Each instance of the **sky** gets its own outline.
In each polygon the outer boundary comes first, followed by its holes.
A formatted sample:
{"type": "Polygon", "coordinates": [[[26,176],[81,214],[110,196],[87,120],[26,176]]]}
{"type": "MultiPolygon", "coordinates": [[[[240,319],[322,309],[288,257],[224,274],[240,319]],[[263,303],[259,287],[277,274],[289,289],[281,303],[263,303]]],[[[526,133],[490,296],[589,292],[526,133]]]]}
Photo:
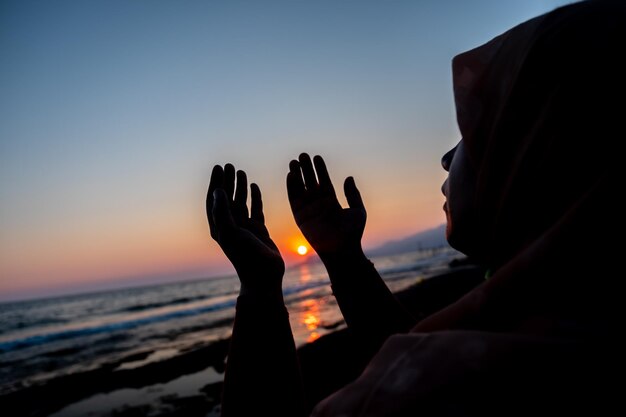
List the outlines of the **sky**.
{"type": "Polygon", "coordinates": [[[267,225],[288,264],[300,261],[295,249],[305,242],[292,219],[284,184],[289,162],[301,152],[323,155],[342,201],[341,185],[345,176],[354,175],[369,213],[363,246],[370,247],[445,223],[440,156],[459,141],[451,85],[451,60],[454,55],[479,45],[523,21],[570,2],[553,0],[272,1],[1,1],[0,8],[0,301],[230,274],[234,271],[208,233],[204,204],[211,166],[231,162],[262,188],[267,225]]]}

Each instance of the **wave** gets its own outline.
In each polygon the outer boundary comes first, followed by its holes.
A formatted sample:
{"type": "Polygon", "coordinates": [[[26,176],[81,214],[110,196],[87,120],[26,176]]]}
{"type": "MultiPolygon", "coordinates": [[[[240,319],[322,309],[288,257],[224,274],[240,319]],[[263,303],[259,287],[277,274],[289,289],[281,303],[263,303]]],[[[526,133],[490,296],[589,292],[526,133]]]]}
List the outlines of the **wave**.
{"type": "Polygon", "coordinates": [[[213,296],[209,297],[202,295],[204,296],[186,297],[180,298],[169,301],[156,302],[136,305],[125,308],[118,310],[120,312],[136,312],[165,307],[187,303],[198,301],[209,298],[212,298],[213,296]]]}
{"type": "MultiPolygon", "coordinates": [[[[236,295],[226,300],[209,305],[184,307],[174,311],[160,312],[156,311],[151,315],[112,322],[89,325],[79,328],[64,329],[6,340],[0,340],[0,353],[8,352],[53,342],[111,332],[129,330],[142,326],[181,318],[194,316],[233,307],[236,305],[236,295]]],[[[149,310],[162,308],[205,300],[210,297],[202,296],[181,297],[168,302],[156,302],[137,305],[118,310],[119,312],[140,314],[149,310]]],[[[384,268],[380,271],[385,280],[392,281],[406,277],[409,273],[418,271],[426,267],[427,263],[417,262],[413,264],[384,268]]],[[[288,296],[311,289],[330,285],[328,278],[296,283],[284,282],[283,295],[288,296]]],[[[298,301],[292,297],[287,301],[288,305],[298,301]]],[[[216,298],[215,294],[209,298],[216,298]]],[[[234,293],[228,291],[229,295],[234,293]]]]}
{"type": "Polygon", "coordinates": [[[67,323],[67,319],[53,318],[39,318],[34,321],[31,319],[24,319],[10,323],[2,323],[2,326],[0,328],[0,334],[6,332],[25,329],[32,327],[33,323],[38,326],[53,325],[57,325],[67,323]]]}
{"type": "MultiPolygon", "coordinates": [[[[117,331],[129,330],[142,326],[221,310],[236,306],[236,297],[228,300],[206,306],[193,307],[144,317],[118,321],[113,323],[100,324],[74,329],[68,329],[18,338],[11,340],[0,341],[0,353],[8,352],[53,342],[75,338],[117,331]]],[[[202,300],[205,296],[179,298],[167,303],[153,303],[140,305],[128,308],[122,311],[135,313],[153,309],[202,300]]],[[[293,285],[285,287],[283,291],[285,296],[309,289],[327,285],[329,281],[313,281],[303,284],[293,285]]]]}
{"type": "Polygon", "coordinates": [[[0,353],[13,351],[52,342],[116,331],[133,329],[140,326],[162,322],[180,318],[198,315],[235,306],[236,299],[229,300],[207,306],[198,307],[159,314],[147,317],[119,321],[119,322],[97,325],[75,329],[61,330],[45,334],[41,334],[0,342],[0,353]]]}
{"type": "Polygon", "coordinates": [[[286,286],[283,289],[283,295],[290,295],[302,291],[313,288],[322,287],[320,286],[330,285],[328,280],[323,281],[311,281],[306,283],[294,285],[286,286]]]}

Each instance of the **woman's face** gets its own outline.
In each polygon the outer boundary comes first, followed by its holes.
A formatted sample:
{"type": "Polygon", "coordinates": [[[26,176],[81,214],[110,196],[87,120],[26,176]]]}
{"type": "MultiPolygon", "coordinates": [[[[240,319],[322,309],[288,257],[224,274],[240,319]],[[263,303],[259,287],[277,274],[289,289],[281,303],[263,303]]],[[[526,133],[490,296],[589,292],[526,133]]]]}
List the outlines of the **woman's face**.
{"type": "Polygon", "coordinates": [[[470,160],[462,140],[457,145],[442,157],[442,167],[450,174],[442,186],[442,191],[447,200],[444,206],[447,220],[446,237],[451,246],[464,253],[471,256],[477,256],[476,214],[474,208],[474,201],[476,189],[477,176],[476,171],[470,160]]]}

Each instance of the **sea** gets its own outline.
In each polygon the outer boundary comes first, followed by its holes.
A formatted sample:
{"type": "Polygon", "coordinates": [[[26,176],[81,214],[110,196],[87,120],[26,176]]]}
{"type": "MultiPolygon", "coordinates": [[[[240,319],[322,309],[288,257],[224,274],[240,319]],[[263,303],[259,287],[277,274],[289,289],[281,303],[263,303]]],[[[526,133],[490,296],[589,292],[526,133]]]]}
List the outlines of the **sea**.
{"type": "MultiPolygon", "coordinates": [[[[200,280],[174,283],[0,304],[0,397],[36,384],[42,384],[65,375],[92,370],[115,363],[119,370],[138,368],[229,337],[231,331],[239,285],[237,277],[232,275],[200,280]]],[[[286,271],[282,286],[297,347],[312,342],[325,334],[346,327],[331,291],[327,274],[321,263],[313,261],[293,266],[286,271]]],[[[459,253],[446,247],[371,259],[392,291],[399,291],[429,277],[445,271],[452,260],[459,257],[459,253]]],[[[131,394],[127,390],[97,395],[66,407],[52,415],[59,417],[111,414],[92,412],[105,404],[109,407],[127,406],[129,401],[151,401],[151,396],[199,390],[203,383],[219,381],[224,375],[210,370],[198,370],[197,375],[182,375],[175,381],[131,394]]]]}

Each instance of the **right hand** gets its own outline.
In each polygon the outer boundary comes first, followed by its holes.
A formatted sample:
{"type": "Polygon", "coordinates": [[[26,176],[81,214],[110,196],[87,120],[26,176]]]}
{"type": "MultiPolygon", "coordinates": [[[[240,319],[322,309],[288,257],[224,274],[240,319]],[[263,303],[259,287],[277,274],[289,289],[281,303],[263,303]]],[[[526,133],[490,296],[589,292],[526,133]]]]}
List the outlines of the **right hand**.
{"type": "Polygon", "coordinates": [[[281,287],[285,266],[279,250],[271,238],[265,224],[260,188],[255,183],[251,184],[251,201],[250,214],[246,205],[247,195],[247,177],[244,171],[236,171],[232,164],[226,164],[224,168],[216,164],[212,172],[206,202],[206,210],[211,236],[220,246],[237,271],[241,284],[241,293],[272,293],[282,297],[281,287]],[[237,182],[235,189],[235,177],[237,182]]]}
{"type": "Polygon", "coordinates": [[[364,231],[366,220],[366,211],[360,194],[352,177],[345,178],[344,187],[344,192],[348,202],[349,208],[342,208],[338,200],[323,159],[319,156],[315,156],[312,163],[310,156],[303,152],[297,160],[292,160],[289,165],[290,170],[287,176],[287,187],[290,204],[296,223],[307,240],[318,254],[322,260],[347,253],[362,253],[361,240],[364,231]]]}

